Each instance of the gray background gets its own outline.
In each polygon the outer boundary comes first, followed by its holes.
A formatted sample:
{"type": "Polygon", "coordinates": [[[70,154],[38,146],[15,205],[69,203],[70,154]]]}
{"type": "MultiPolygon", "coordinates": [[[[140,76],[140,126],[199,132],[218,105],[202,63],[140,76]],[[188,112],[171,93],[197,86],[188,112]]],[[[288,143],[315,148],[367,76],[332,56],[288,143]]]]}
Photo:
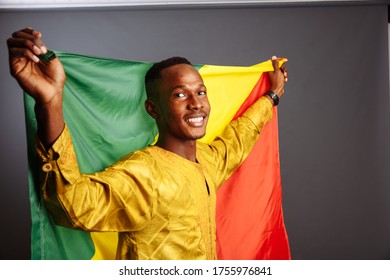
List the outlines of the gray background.
{"type": "Polygon", "coordinates": [[[288,65],[290,80],[279,108],[280,124],[280,150],[285,219],[294,259],[390,259],[390,121],[387,5],[381,5],[273,6],[247,6],[223,8],[149,9],[33,11],[0,11],[0,78],[1,184],[0,191],[1,239],[0,259],[30,259],[30,219],[27,174],[27,156],[22,93],[8,72],[6,41],[13,31],[30,25],[43,32],[47,46],[57,50],[130,60],[156,61],[173,55],[184,55],[194,63],[233,65],[250,65],[267,59],[274,55],[289,57],[288,65]]]}

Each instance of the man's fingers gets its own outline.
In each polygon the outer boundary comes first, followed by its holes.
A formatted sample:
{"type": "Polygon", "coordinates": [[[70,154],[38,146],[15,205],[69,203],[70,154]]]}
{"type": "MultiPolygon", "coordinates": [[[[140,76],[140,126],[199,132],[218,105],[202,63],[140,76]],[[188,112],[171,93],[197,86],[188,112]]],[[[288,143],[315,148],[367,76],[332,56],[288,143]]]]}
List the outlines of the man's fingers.
{"type": "Polygon", "coordinates": [[[47,53],[47,49],[41,40],[41,33],[29,27],[24,29],[17,31],[12,34],[12,37],[7,40],[7,43],[9,51],[9,55],[11,60],[15,58],[25,58],[36,63],[40,62],[39,56],[47,53]]]}
{"type": "Polygon", "coordinates": [[[280,68],[280,69],[282,72],[284,76],[285,82],[289,81],[288,80],[288,74],[286,66],[283,64],[280,68]]]}
{"type": "Polygon", "coordinates": [[[279,69],[278,61],[276,56],[272,56],[272,57],[271,59],[274,71],[277,71],[275,70],[279,69]]]}
{"type": "Polygon", "coordinates": [[[12,37],[19,37],[32,36],[33,38],[40,39],[42,36],[42,34],[38,31],[35,30],[30,27],[27,27],[27,28],[17,31],[12,34],[12,37]]]}
{"type": "Polygon", "coordinates": [[[7,45],[10,47],[23,47],[23,46],[28,48],[37,55],[43,54],[47,52],[47,49],[44,44],[41,40],[41,33],[30,28],[25,28],[25,29],[18,31],[17,31],[12,34],[12,38],[8,39],[9,44],[7,45]]]}
{"type": "Polygon", "coordinates": [[[43,53],[41,48],[40,48],[32,41],[27,39],[21,38],[11,38],[7,40],[8,47],[10,52],[10,54],[16,53],[23,54],[19,51],[21,50],[16,50],[16,52],[14,52],[14,49],[24,49],[28,50],[33,53],[37,56],[41,55],[43,53]]]}
{"type": "Polygon", "coordinates": [[[34,62],[37,63],[40,61],[39,57],[36,55],[30,50],[26,48],[19,48],[15,47],[11,49],[10,50],[10,59],[15,58],[25,58],[34,62]]]}
{"type": "MultiPolygon", "coordinates": [[[[287,69],[284,63],[283,64],[280,68],[279,65],[279,61],[277,57],[276,56],[272,56],[271,61],[272,59],[272,63],[274,70],[274,72],[279,71],[283,72],[284,80],[286,83],[288,80],[288,76],[287,69]]],[[[287,63],[287,60],[286,61],[287,63]]]]}
{"type": "Polygon", "coordinates": [[[44,43],[43,43],[41,39],[42,35],[41,32],[34,30],[31,28],[29,27],[24,30],[31,32],[31,36],[32,34],[36,39],[34,41],[35,45],[41,50],[42,54],[44,54],[48,51],[47,48],[44,43]]]}

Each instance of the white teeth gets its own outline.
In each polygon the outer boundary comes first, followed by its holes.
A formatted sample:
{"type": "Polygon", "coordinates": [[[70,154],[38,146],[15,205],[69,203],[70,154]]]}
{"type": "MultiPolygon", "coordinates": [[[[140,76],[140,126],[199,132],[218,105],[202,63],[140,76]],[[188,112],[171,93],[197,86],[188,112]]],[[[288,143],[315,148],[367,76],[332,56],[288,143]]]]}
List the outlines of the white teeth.
{"type": "Polygon", "coordinates": [[[190,122],[201,122],[203,119],[203,117],[198,117],[196,118],[191,118],[186,121],[190,122]]]}

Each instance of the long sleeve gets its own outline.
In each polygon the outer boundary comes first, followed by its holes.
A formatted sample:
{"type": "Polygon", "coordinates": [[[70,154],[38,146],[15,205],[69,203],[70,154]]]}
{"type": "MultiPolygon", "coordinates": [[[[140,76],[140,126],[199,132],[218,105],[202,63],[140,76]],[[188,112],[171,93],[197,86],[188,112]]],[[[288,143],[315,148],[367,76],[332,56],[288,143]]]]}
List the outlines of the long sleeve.
{"type": "Polygon", "coordinates": [[[215,175],[215,184],[218,187],[234,172],[245,159],[251,151],[255,144],[264,126],[272,117],[273,112],[271,103],[267,98],[263,97],[257,101],[240,117],[230,123],[218,137],[208,145],[201,144],[198,146],[198,150],[208,150],[204,153],[201,153],[208,167],[212,168],[215,175]]]}
{"type": "Polygon", "coordinates": [[[92,174],[82,174],[79,169],[69,130],[66,126],[64,131],[48,151],[38,142],[37,151],[42,164],[43,195],[46,205],[57,224],[89,231],[128,231],[140,229],[150,220],[155,207],[156,195],[151,181],[153,177],[147,174],[153,164],[141,153],[131,154],[119,161],[114,165],[98,173],[92,174]]]}

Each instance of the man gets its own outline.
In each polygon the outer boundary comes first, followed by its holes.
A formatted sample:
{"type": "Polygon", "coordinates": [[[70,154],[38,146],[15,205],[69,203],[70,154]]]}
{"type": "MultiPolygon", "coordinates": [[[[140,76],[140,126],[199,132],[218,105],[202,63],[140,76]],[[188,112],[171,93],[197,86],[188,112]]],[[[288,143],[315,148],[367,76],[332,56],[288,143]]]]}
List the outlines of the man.
{"type": "Polygon", "coordinates": [[[29,93],[36,101],[35,109],[38,126],[38,136],[41,142],[37,144],[38,154],[42,162],[43,192],[46,205],[57,224],[89,231],[112,231],[119,232],[117,259],[216,259],[215,206],[217,189],[245,159],[254,145],[263,126],[272,116],[272,108],[284,93],[284,85],[287,80],[287,72],[284,66],[279,71],[277,59],[273,58],[274,71],[270,73],[271,91],[261,98],[240,118],[230,123],[222,134],[208,145],[196,141],[205,134],[210,109],[206,86],[197,70],[184,58],[171,58],[156,64],[149,70],[145,78],[147,97],[145,107],[150,116],[155,119],[160,134],[156,144],[126,155],[115,164],[96,174],[82,174],[79,170],[70,134],[64,120],[62,110],[62,97],[65,78],[64,70],[58,58],[48,61],[39,58],[48,51],[41,40],[41,33],[30,28],[15,32],[8,40],[11,73],[25,92],[29,93]]]}

